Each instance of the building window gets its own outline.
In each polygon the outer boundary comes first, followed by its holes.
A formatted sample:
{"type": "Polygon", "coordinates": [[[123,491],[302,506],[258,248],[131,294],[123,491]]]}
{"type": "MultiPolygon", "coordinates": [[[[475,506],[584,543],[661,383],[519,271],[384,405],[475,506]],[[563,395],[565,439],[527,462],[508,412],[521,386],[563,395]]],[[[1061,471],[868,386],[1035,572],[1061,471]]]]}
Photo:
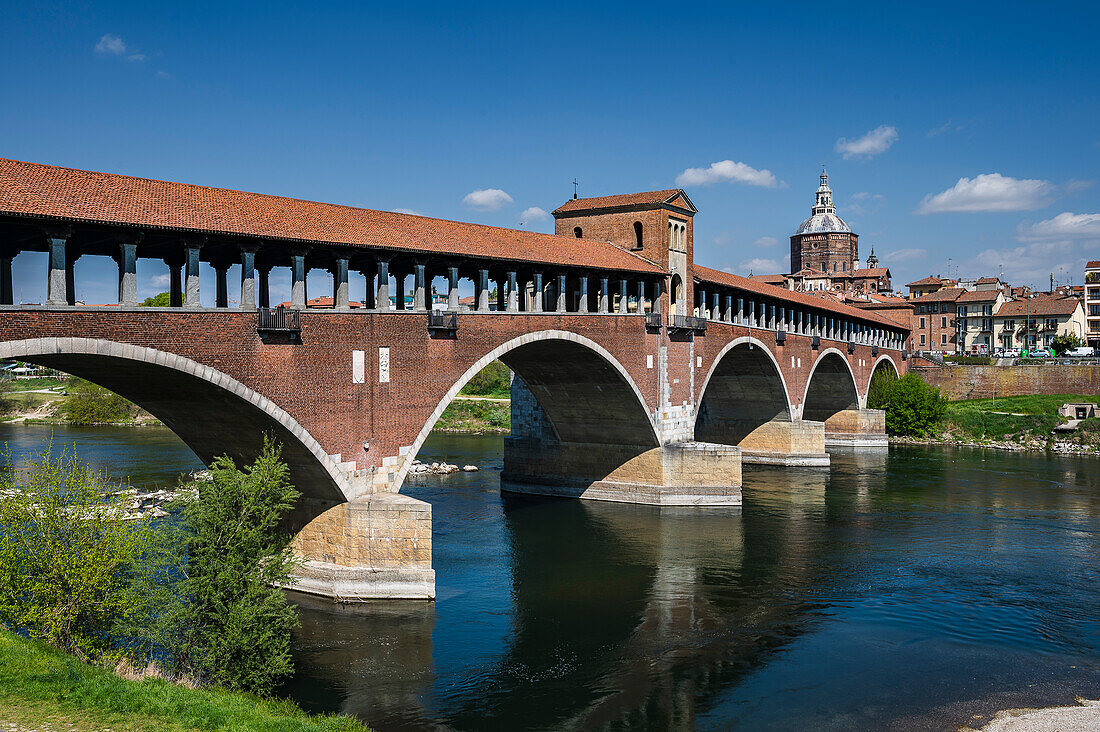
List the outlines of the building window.
{"type": "Polygon", "coordinates": [[[919,320],[920,323],[919,326],[922,329],[926,327],[925,322],[925,318],[921,317],[919,320]]]}
{"type": "Polygon", "coordinates": [[[941,334],[941,344],[947,344],[947,334],[941,334]]]}
{"type": "Polygon", "coordinates": [[[641,222],[637,221],[633,223],[635,238],[635,248],[639,250],[643,248],[643,228],[641,222]]]}
{"type": "Polygon", "coordinates": [[[941,327],[945,329],[948,325],[948,320],[946,316],[941,316],[941,327]]]}
{"type": "Polygon", "coordinates": [[[583,232],[582,233],[582,228],[578,226],[579,227],[575,227],[573,231],[575,238],[582,238],[583,232]]]}
{"type": "Polygon", "coordinates": [[[926,338],[925,334],[920,334],[920,345],[924,346],[926,342],[926,338]]]}

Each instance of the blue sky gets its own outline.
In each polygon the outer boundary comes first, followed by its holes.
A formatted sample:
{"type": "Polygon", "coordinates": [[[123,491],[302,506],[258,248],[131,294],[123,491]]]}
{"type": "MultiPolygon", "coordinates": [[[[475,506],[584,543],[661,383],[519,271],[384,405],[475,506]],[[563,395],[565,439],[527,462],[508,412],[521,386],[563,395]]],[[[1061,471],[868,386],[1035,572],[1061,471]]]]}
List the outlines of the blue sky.
{"type": "MultiPolygon", "coordinates": [[[[860,235],[864,260],[872,244],[898,286],[931,272],[978,276],[1004,269],[1008,280],[1045,286],[1048,275],[1079,283],[1084,260],[1100,258],[1100,11],[1085,4],[684,4],[327,4],[102,3],[24,4],[6,10],[0,33],[0,67],[5,71],[0,106],[0,156],[4,157],[509,226],[553,231],[548,212],[571,196],[574,176],[587,196],[684,186],[699,209],[695,230],[696,261],[741,273],[785,270],[789,235],[809,212],[821,164],[827,165],[839,212],[860,235]]],[[[109,263],[80,260],[78,294],[88,302],[111,302],[116,284],[109,263]]],[[[17,297],[33,302],[45,283],[44,265],[29,253],[17,259],[17,297]]],[[[163,266],[144,261],[139,270],[142,295],[161,290],[163,266]]]]}

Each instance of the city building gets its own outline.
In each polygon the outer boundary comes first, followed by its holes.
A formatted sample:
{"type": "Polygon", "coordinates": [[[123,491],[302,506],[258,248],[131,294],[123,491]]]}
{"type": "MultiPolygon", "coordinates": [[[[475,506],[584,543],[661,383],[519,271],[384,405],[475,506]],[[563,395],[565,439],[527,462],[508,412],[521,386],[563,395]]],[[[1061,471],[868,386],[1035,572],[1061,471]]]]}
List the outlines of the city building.
{"type": "Polygon", "coordinates": [[[1087,321],[1086,334],[1087,345],[1100,349],[1100,261],[1089,261],[1086,266],[1084,280],[1084,306],[1086,310],[1085,316],[1087,321]]]}
{"type": "Polygon", "coordinates": [[[957,287],[944,287],[910,300],[913,307],[912,322],[912,341],[916,351],[954,352],[957,350],[956,311],[956,300],[967,290],[957,287]]]}
{"type": "Polygon", "coordinates": [[[1007,300],[996,278],[980,278],[976,283],[977,290],[961,292],[955,300],[956,310],[956,351],[987,354],[997,347],[997,342],[994,332],[994,317],[1007,300]]]}
{"type": "Polygon", "coordinates": [[[952,287],[957,287],[958,283],[956,280],[948,279],[930,275],[930,276],[907,284],[906,287],[910,290],[909,299],[915,299],[942,289],[952,287]]]}
{"type": "Polygon", "coordinates": [[[1057,335],[1074,335],[1084,341],[1086,334],[1086,321],[1083,302],[1079,298],[1038,295],[1006,302],[997,310],[993,323],[999,345],[1005,348],[1050,348],[1057,335]]]}

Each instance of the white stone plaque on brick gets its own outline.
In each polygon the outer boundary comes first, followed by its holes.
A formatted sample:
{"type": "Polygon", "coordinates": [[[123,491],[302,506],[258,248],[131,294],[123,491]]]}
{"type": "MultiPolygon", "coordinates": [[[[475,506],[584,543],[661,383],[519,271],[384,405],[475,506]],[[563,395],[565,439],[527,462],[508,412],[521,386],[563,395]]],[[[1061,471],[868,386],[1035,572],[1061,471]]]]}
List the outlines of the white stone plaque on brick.
{"type": "Polygon", "coordinates": [[[646,360],[646,365],[647,369],[652,369],[653,367],[653,356],[648,354],[647,353],[646,360]]]}
{"type": "Polygon", "coordinates": [[[361,350],[353,350],[352,357],[352,379],[354,384],[361,384],[365,382],[365,352],[361,350]]]}
{"type": "Polygon", "coordinates": [[[379,383],[388,383],[390,380],[390,351],[389,347],[379,347],[379,383]]]}

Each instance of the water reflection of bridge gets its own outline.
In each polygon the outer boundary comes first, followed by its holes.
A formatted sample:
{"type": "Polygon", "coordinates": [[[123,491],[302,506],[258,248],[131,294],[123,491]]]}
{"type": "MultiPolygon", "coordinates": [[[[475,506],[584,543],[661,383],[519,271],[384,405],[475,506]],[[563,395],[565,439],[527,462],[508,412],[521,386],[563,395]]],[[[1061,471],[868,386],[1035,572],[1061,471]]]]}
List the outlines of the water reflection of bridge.
{"type": "MultiPolygon", "coordinates": [[[[316,699],[322,694],[310,682],[344,689],[341,704],[321,706],[361,716],[380,728],[431,728],[435,717],[454,727],[597,729],[633,728],[688,729],[714,698],[764,665],[775,652],[816,626],[820,608],[812,599],[838,580],[825,574],[819,555],[828,530],[825,518],[835,500],[825,491],[830,474],[812,470],[757,469],[747,476],[744,508],[706,510],[560,501],[521,497],[505,499],[505,521],[512,557],[512,617],[504,651],[455,688],[436,676],[431,662],[435,609],[418,607],[306,612],[302,636],[312,676],[303,677],[297,695],[316,699]],[[330,644],[324,650],[310,651],[313,636],[330,644]],[[347,640],[332,649],[333,632],[347,640]]],[[[848,492],[835,509],[849,511],[879,485],[885,456],[857,454],[844,459],[844,469],[860,476],[856,494],[848,492]],[[866,460],[876,461],[879,470],[867,470],[866,460]]]]}

